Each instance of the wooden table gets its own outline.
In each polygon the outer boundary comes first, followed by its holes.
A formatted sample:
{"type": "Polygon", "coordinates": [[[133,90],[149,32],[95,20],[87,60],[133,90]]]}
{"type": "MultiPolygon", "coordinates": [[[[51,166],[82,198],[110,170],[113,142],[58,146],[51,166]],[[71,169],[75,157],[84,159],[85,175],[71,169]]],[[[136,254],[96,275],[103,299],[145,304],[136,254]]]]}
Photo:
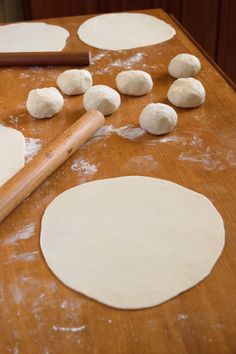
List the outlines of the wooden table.
{"type": "MultiPolygon", "coordinates": [[[[137,354],[151,353],[196,354],[211,354],[236,353],[236,173],[236,122],[235,118],[236,104],[234,91],[202,53],[167,14],[160,10],[146,12],[163,19],[175,27],[177,34],[173,39],[158,45],[126,51],[101,51],[91,48],[94,63],[88,68],[93,74],[94,84],[105,84],[115,88],[115,74],[126,69],[140,69],[151,73],[155,86],[149,95],[139,98],[122,96],[122,105],[116,113],[106,119],[107,126],[103,132],[80,149],[0,225],[0,353],[29,354],[79,353],[114,354],[128,353],[137,354]],[[170,180],[201,193],[210,198],[225,220],[226,244],[222,255],[209,277],[192,289],[157,307],[138,311],[124,311],[112,309],[71,290],[62,284],[47,267],[39,247],[40,221],[45,208],[58,194],[71,187],[92,180],[126,175],[146,175],[170,180]],[[138,116],[145,105],[152,102],[167,102],[167,89],[174,80],[167,73],[168,61],[181,51],[198,55],[202,64],[202,70],[197,76],[203,83],[207,91],[206,102],[202,107],[194,109],[177,109],[179,120],[176,130],[169,135],[158,137],[147,134],[142,135],[138,128],[138,116]]],[[[0,79],[0,117],[1,123],[19,130],[24,134],[31,149],[46,145],[83,114],[82,97],[65,97],[65,105],[61,113],[51,119],[45,120],[33,120],[24,108],[29,89],[55,85],[57,75],[63,71],[65,67],[27,68],[1,68],[0,79]]],[[[76,29],[88,16],[46,20],[47,22],[64,26],[72,33],[64,50],[91,49],[76,38],[76,29]]]]}

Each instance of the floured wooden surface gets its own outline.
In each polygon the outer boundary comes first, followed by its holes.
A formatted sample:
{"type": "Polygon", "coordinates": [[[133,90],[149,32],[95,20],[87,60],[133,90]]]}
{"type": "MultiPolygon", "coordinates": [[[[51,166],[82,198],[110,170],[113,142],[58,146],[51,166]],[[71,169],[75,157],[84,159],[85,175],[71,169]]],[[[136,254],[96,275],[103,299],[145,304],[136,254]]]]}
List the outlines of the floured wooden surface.
{"type": "MultiPolygon", "coordinates": [[[[119,110],[106,119],[106,125],[33,193],[21,206],[0,225],[0,351],[4,353],[58,353],[62,352],[79,353],[169,353],[228,353],[233,354],[236,349],[236,317],[235,302],[236,282],[235,278],[236,262],[236,221],[235,217],[236,199],[236,185],[235,93],[164,12],[150,11],[174,26],[177,31],[176,37],[165,43],[151,47],[119,52],[108,52],[92,49],[93,63],[90,67],[95,84],[106,84],[115,88],[115,75],[124,69],[144,69],[152,75],[155,87],[149,95],[138,98],[122,96],[122,104],[119,110]],[[197,287],[158,307],[141,311],[118,311],[97,303],[67,288],[56,279],[47,267],[39,248],[40,220],[45,207],[61,192],[78,184],[96,179],[136,174],[157,177],[173,181],[209,197],[224,218],[226,229],[226,246],[222,256],[211,275],[197,287]],[[190,110],[178,109],[179,119],[176,130],[166,136],[156,137],[143,132],[138,126],[138,117],[144,105],[153,102],[167,103],[166,93],[173,80],[167,73],[168,61],[179,52],[190,52],[198,56],[202,63],[202,71],[195,77],[203,82],[207,93],[206,103],[202,107],[190,110]]],[[[50,120],[33,120],[24,109],[28,91],[34,88],[55,85],[56,78],[65,68],[50,67],[46,68],[33,67],[29,68],[1,68],[0,99],[0,123],[17,129],[25,135],[29,160],[44,146],[56,137],[84,113],[81,96],[65,98],[65,106],[59,114],[50,120]]],[[[78,44],[82,51],[89,47],[77,41],[76,32],[79,21],[87,17],[73,19],[54,19],[46,22],[62,25],[73,33],[65,50],[73,50],[78,44]]]]}

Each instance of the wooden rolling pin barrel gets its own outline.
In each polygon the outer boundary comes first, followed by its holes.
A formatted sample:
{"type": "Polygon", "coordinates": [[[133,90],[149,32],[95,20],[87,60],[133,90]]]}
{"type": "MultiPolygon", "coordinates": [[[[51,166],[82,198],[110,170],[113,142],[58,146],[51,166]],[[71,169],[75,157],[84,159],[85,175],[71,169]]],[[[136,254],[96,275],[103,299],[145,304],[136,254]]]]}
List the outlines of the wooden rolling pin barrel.
{"type": "Polygon", "coordinates": [[[28,164],[17,173],[0,188],[0,222],[4,220],[24,199],[28,196],[51,174],[83,144],[94,134],[97,129],[104,125],[105,121],[103,114],[97,111],[90,111],[85,114],[50,144],[46,147],[28,164]]]}
{"type": "Polygon", "coordinates": [[[82,66],[86,66],[90,64],[90,52],[19,52],[13,53],[0,53],[0,66],[35,66],[35,65],[39,66],[54,65],[52,66],[59,65],[69,65],[82,66]]]}

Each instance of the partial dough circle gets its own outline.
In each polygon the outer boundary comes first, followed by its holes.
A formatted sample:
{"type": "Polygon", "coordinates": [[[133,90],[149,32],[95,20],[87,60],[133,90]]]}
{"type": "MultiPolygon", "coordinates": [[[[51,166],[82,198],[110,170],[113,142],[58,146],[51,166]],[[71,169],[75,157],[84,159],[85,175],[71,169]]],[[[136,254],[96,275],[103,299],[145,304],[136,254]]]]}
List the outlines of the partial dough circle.
{"type": "Polygon", "coordinates": [[[85,21],[78,29],[78,35],[81,40],[87,44],[96,48],[108,50],[120,50],[129,49],[151,45],[163,42],[173,37],[176,32],[170,25],[163,21],[156,18],[156,17],[145,14],[135,13],[113,13],[111,14],[99,15],[85,21]]]}
{"type": "Polygon", "coordinates": [[[224,225],[221,217],[210,201],[202,195],[174,183],[159,179],[137,176],[125,177],[101,180],[83,184],[68,190],[57,197],[47,208],[43,216],[40,242],[43,254],[49,267],[64,284],[90,297],[113,307],[127,309],[134,309],[150,307],[161,303],[194,286],[208,275],[222,251],[224,244],[224,225]]]}
{"type": "Polygon", "coordinates": [[[23,134],[18,130],[0,125],[0,186],[2,185],[9,179],[17,173],[20,169],[24,167],[25,161],[25,156],[24,158],[25,150],[25,139],[23,134]]]}
{"type": "Polygon", "coordinates": [[[50,25],[42,22],[34,23],[20,23],[5,25],[0,26],[0,52],[32,52],[55,51],[61,51],[64,47],[66,43],[66,40],[69,36],[69,32],[65,28],[58,26],[54,25],[50,25]]]}

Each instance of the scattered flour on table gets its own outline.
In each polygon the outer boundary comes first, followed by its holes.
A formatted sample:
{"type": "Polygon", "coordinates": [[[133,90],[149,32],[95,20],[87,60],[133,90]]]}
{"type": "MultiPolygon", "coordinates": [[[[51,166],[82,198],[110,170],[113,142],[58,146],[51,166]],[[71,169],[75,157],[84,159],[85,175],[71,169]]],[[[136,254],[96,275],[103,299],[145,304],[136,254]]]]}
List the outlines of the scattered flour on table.
{"type": "Polygon", "coordinates": [[[16,354],[20,354],[20,350],[19,349],[18,344],[16,345],[12,348],[8,347],[6,348],[9,353],[16,354]]]}
{"type": "Polygon", "coordinates": [[[97,165],[93,164],[92,164],[87,160],[83,158],[76,160],[74,160],[71,166],[71,170],[75,172],[80,175],[83,175],[88,176],[92,175],[97,172],[98,168],[97,165]]]}
{"type": "Polygon", "coordinates": [[[235,154],[233,150],[228,150],[226,153],[226,158],[228,162],[231,166],[236,166],[236,158],[235,154]]]}
{"type": "Polygon", "coordinates": [[[124,166],[125,170],[134,173],[132,174],[137,174],[144,175],[145,173],[149,174],[148,170],[158,169],[158,164],[157,162],[152,155],[147,155],[143,156],[139,156],[132,158],[127,161],[124,166]]]}
{"type": "Polygon", "coordinates": [[[178,143],[184,146],[188,145],[193,146],[202,145],[202,140],[198,135],[190,133],[185,132],[186,135],[185,136],[167,135],[161,136],[158,138],[152,139],[147,142],[146,145],[155,145],[159,143],[178,143]]]}
{"type": "Polygon", "coordinates": [[[127,139],[134,140],[144,135],[145,131],[141,128],[135,128],[128,126],[124,126],[126,127],[123,127],[116,129],[115,133],[120,136],[127,139]]]}
{"type": "Polygon", "coordinates": [[[22,79],[30,79],[31,75],[27,72],[22,72],[21,74],[20,72],[19,78],[22,79]]]}
{"type": "Polygon", "coordinates": [[[105,57],[107,55],[104,53],[100,53],[98,54],[93,57],[92,56],[91,63],[92,64],[94,64],[98,61],[105,57]]]}
{"type": "Polygon", "coordinates": [[[73,309],[71,310],[77,309],[81,307],[81,301],[75,300],[63,300],[60,305],[60,308],[63,309],[73,309]]]}
{"type": "Polygon", "coordinates": [[[133,65],[133,64],[140,63],[147,55],[147,54],[143,52],[139,52],[127,59],[121,60],[123,59],[118,59],[111,63],[110,65],[113,67],[121,67],[127,69],[131,69],[133,65]]]}
{"type": "Polygon", "coordinates": [[[13,283],[9,285],[10,291],[14,302],[19,305],[20,304],[24,302],[24,295],[21,289],[17,284],[13,283]]]}
{"type": "Polygon", "coordinates": [[[212,323],[211,328],[220,328],[221,329],[226,328],[226,325],[222,323],[215,323],[217,324],[213,324],[212,323]]]}
{"type": "MultiPolygon", "coordinates": [[[[156,70],[156,66],[152,65],[150,65],[144,62],[145,57],[148,57],[147,53],[141,52],[139,52],[135,54],[128,58],[123,59],[119,58],[110,62],[106,63],[104,67],[100,68],[93,73],[96,74],[101,75],[106,74],[111,74],[114,68],[123,69],[129,70],[135,68],[140,69],[138,70],[145,69],[143,70],[149,69],[156,70]]],[[[101,53],[94,57],[92,61],[92,64],[94,64],[105,56],[101,53]]]]}
{"type": "Polygon", "coordinates": [[[182,138],[177,136],[166,136],[161,138],[157,141],[160,143],[175,142],[182,142],[182,138]]]}
{"type": "Polygon", "coordinates": [[[13,115],[9,115],[8,118],[10,123],[13,124],[17,125],[19,122],[20,118],[17,116],[13,115]]]}
{"type": "Polygon", "coordinates": [[[206,151],[202,152],[195,152],[197,153],[191,152],[183,152],[179,154],[178,160],[188,161],[190,162],[203,164],[205,169],[210,171],[217,170],[222,170],[224,169],[224,165],[221,160],[217,158],[214,153],[210,149],[210,147],[207,147],[206,151]]]}
{"type": "Polygon", "coordinates": [[[33,301],[32,306],[32,308],[34,308],[38,307],[41,303],[43,300],[44,302],[45,294],[46,293],[42,293],[33,301]]]}
{"type": "Polygon", "coordinates": [[[187,320],[189,317],[189,315],[187,314],[182,313],[184,314],[178,314],[176,318],[178,318],[176,319],[181,321],[182,320],[187,320]]]}
{"type": "Polygon", "coordinates": [[[65,327],[57,325],[53,325],[52,327],[54,331],[67,332],[73,332],[75,333],[80,332],[86,329],[87,326],[85,325],[83,325],[79,327],[65,327]]]}
{"type": "Polygon", "coordinates": [[[15,109],[16,107],[16,110],[21,110],[25,109],[26,105],[25,103],[21,103],[21,104],[16,105],[15,109]]]}
{"type": "Polygon", "coordinates": [[[35,227],[34,223],[31,223],[23,227],[17,232],[11,235],[10,236],[10,237],[3,243],[8,245],[18,243],[18,241],[25,240],[33,236],[35,227]]]}
{"type": "Polygon", "coordinates": [[[171,135],[173,136],[166,136],[149,140],[147,141],[146,145],[154,146],[159,143],[181,143],[183,145],[187,145],[187,143],[184,138],[180,138],[182,137],[171,135]]]}
{"type": "Polygon", "coordinates": [[[146,155],[144,156],[138,156],[129,160],[129,163],[132,163],[145,166],[149,165],[157,167],[158,165],[159,164],[155,161],[153,156],[151,155],[146,155]]]}
{"type": "Polygon", "coordinates": [[[142,128],[131,126],[133,125],[128,125],[117,128],[112,125],[105,125],[96,131],[92,138],[92,139],[97,138],[101,138],[112,134],[116,134],[122,137],[127,139],[134,140],[144,135],[146,133],[145,132],[142,128]]]}
{"type": "Polygon", "coordinates": [[[29,262],[33,261],[39,256],[39,252],[37,251],[34,251],[30,252],[26,252],[18,254],[13,254],[10,258],[11,261],[29,261],[29,262]]]}
{"type": "Polygon", "coordinates": [[[40,288],[50,290],[51,293],[55,293],[57,290],[57,284],[52,281],[37,279],[31,276],[26,275],[22,275],[20,278],[20,282],[24,284],[24,287],[28,286],[30,289],[35,288],[33,289],[40,288]]]}
{"type": "Polygon", "coordinates": [[[32,160],[34,156],[36,156],[41,149],[42,147],[42,142],[40,139],[36,138],[25,138],[26,147],[25,154],[25,159],[26,163],[27,163],[32,160]]]}

